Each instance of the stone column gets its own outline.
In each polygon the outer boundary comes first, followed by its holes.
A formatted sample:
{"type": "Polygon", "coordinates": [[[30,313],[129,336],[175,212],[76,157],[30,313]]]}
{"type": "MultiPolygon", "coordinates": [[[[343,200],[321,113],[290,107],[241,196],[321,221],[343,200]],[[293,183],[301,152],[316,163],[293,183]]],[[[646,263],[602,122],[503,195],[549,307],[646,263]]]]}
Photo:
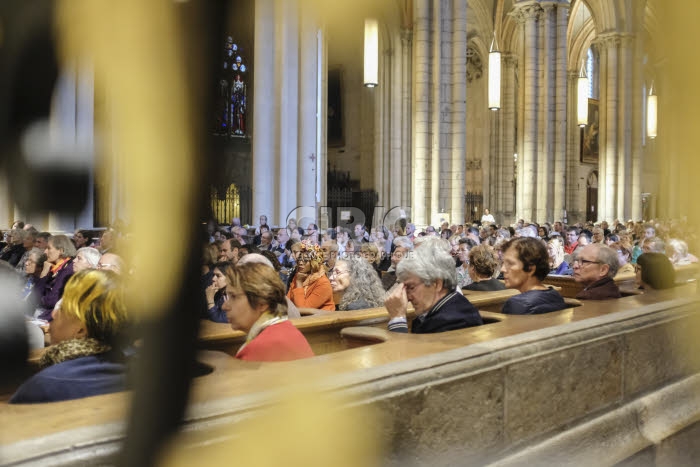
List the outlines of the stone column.
{"type": "Polygon", "coordinates": [[[317,138],[318,120],[320,116],[317,111],[317,104],[320,98],[317,82],[318,70],[318,50],[317,43],[318,25],[311,11],[304,10],[300,19],[301,25],[299,51],[299,92],[298,119],[299,129],[298,152],[298,168],[297,192],[298,205],[316,209],[317,174],[317,161],[318,155],[317,138]]]}
{"type": "Polygon", "coordinates": [[[579,195],[581,192],[581,186],[577,171],[579,164],[581,130],[577,123],[577,91],[579,70],[568,70],[567,116],[568,128],[567,154],[571,157],[566,158],[566,196],[567,218],[568,222],[572,223],[581,220],[585,215],[585,208],[581,213],[581,200],[579,195]]]}
{"type": "Polygon", "coordinates": [[[414,5],[414,51],[413,70],[414,84],[412,105],[413,109],[413,116],[412,133],[413,137],[412,190],[412,216],[413,222],[419,225],[426,225],[429,221],[430,181],[429,174],[431,149],[430,144],[430,81],[431,65],[430,34],[430,3],[426,0],[415,0],[414,5]]]}
{"type": "Polygon", "coordinates": [[[413,76],[412,55],[413,43],[412,39],[413,35],[413,31],[409,29],[403,29],[401,32],[402,73],[401,71],[401,113],[402,117],[401,136],[401,206],[410,206],[412,193],[412,130],[412,90],[413,76]]]}
{"type": "Polygon", "coordinates": [[[608,64],[608,49],[603,38],[599,37],[594,42],[598,47],[600,58],[599,81],[599,130],[598,195],[597,218],[599,221],[604,219],[607,211],[606,206],[606,201],[612,190],[608,190],[609,179],[607,169],[607,158],[606,143],[608,135],[606,129],[607,115],[608,77],[607,79],[609,69],[608,64]]]}
{"type": "Polygon", "coordinates": [[[539,39],[540,51],[539,61],[541,82],[538,87],[540,108],[538,114],[537,153],[536,171],[537,175],[536,192],[536,213],[533,221],[543,222],[552,218],[553,202],[553,176],[554,164],[553,157],[554,141],[553,114],[556,88],[554,80],[555,74],[556,44],[554,9],[554,4],[543,4],[539,22],[539,30],[541,34],[539,39]]]}
{"type": "Polygon", "coordinates": [[[279,124],[276,106],[278,99],[275,75],[275,43],[278,39],[275,24],[275,0],[258,0],[255,5],[254,67],[264,72],[254,74],[255,97],[253,119],[252,152],[252,179],[253,215],[254,219],[262,213],[267,213],[271,224],[284,225],[286,213],[282,214],[275,200],[280,197],[278,182],[278,156],[279,146],[277,139],[279,124]]]}
{"type": "Polygon", "coordinates": [[[501,115],[502,141],[500,160],[501,170],[499,180],[498,196],[502,199],[502,211],[499,218],[502,223],[511,223],[515,215],[514,168],[514,161],[513,157],[516,148],[515,133],[516,101],[515,72],[517,64],[517,57],[513,54],[502,54],[503,64],[502,71],[503,87],[501,115]]]}
{"type": "Polygon", "coordinates": [[[601,126],[604,130],[606,135],[604,148],[605,154],[605,166],[601,165],[606,173],[606,197],[604,201],[604,210],[599,212],[598,220],[611,220],[617,217],[617,204],[619,181],[617,177],[618,167],[617,159],[620,154],[620,150],[618,138],[619,129],[620,101],[619,86],[623,84],[618,82],[619,76],[619,49],[621,40],[619,36],[608,36],[603,39],[607,50],[606,59],[607,74],[605,84],[607,91],[606,99],[602,103],[606,110],[605,115],[601,115],[601,126]]]}
{"type": "Polygon", "coordinates": [[[552,221],[563,219],[565,210],[567,206],[566,197],[567,186],[576,180],[567,176],[567,109],[569,94],[567,75],[567,25],[569,10],[568,3],[558,3],[556,11],[556,33],[557,37],[556,50],[555,82],[556,90],[554,117],[554,163],[553,186],[554,193],[553,216],[552,221]]]}
{"type": "Polygon", "coordinates": [[[608,220],[619,218],[622,222],[631,217],[632,179],[631,173],[632,147],[632,86],[628,84],[632,82],[633,63],[633,37],[623,35],[620,39],[619,48],[619,85],[618,122],[618,133],[617,146],[618,150],[617,179],[617,203],[615,215],[608,220]]]}
{"type": "Polygon", "coordinates": [[[452,109],[451,118],[451,163],[449,176],[451,197],[450,202],[450,215],[451,223],[461,224],[465,218],[464,207],[464,183],[466,159],[466,127],[464,123],[466,119],[466,92],[467,88],[466,71],[467,27],[467,0],[454,0],[452,16],[452,63],[451,72],[452,86],[451,105],[452,109]]]}
{"type": "Polygon", "coordinates": [[[389,169],[387,174],[388,178],[384,180],[379,180],[379,186],[388,184],[388,197],[384,202],[385,212],[394,207],[401,205],[401,193],[403,185],[402,176],[403,162],[401,154],[409,149],[402,146],[402,130],[404,122],[410,117],[402,113],[402,105],[403,91],[402,86],[403,78],[404,54],[402,48],[402,34],[398,32],[392,36],[391,82],[386,84],[390,89],[390,114],[389,118],[391,126],[390,133],[390,160],[389,169]]]}
{"type": "Polygon", "coordinates": [[[523,98],[521,110],[523,121],[522,129],[523,139],[519,163],[522,167],[522,175],[518,180],[518,191],[523,194],[518,198],[520,216],[528,220],[537,221],[537,202],[535,198],[537,194],[537,178],[539,115],[538,91],[540,70],[538,65],[539,59],[538,23],[542,10],[537,4],[529,4],[517,10],[524,32],[522,45],[523,53],[523,71],[521,75],[523,98]]]}

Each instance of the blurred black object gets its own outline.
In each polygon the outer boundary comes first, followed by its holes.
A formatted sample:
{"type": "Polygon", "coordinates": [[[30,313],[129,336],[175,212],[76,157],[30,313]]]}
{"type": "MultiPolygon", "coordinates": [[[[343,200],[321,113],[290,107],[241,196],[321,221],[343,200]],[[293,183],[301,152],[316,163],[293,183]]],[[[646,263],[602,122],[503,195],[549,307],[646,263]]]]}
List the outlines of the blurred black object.
{"type": "MultiPolygon", "coordinates": [[[[14,202],[25,212],[40,212],[55,211],[65,213],[79,213],[85,206],[91,167],[87,165],[66,167],[56,147],[51,148],[58,154],[40,154],[46,163],[39,165],[28,165],[23,153],[27,146],[21,143],[30,127],[44,129],[33,133],[43,142],[33,147],[41,148],[48,146],[48,125],[39,125],[48,121],[54,89],[58,76],[58,65],[56,56],[53,19],[54,2],[47,0],[1,0],[0,5],[0,96],[0,168],[4,171],[14,202]]],[[[70,147],[59,150],[71,151],[70,147]]]]}

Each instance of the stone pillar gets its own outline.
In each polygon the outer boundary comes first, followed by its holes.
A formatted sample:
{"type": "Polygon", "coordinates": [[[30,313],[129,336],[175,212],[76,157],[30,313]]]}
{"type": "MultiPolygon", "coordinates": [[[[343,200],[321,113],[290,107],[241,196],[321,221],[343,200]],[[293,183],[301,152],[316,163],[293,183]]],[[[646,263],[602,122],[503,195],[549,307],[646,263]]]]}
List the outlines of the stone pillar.
{"type": "Polygon", "coordinates": [[[569,223],[573,223],[582,220],[585,215],[585,210],[581,211],[582,202],[579,195],[582,190],[577,170],[579,164],[581,128],[577,125],[577,91],[579,70],[570,70],[568,73],[567,113],[568,129],[567,153],[569,156],[566,160],[566,176],[567,180],[566,189],[566,197],[567,219],[569,223]]]}
{"type": "Polygon", "coordinates": [[[515,133],[516,123],[516,89],[515,76],[517,64],[517,57],[512,54],[502,54],[503,64],[502,71],[503,87],[501,115],[502,141],[502,147],[500,157],[502,170],[499,179],[500,186],[498,192],[501,199],[502,211],[499,216],[500,222],[506,224],[514,221],[515,211],[515,184],[514,161],[513,157],[516,149],[515,133]]]}
{"type": "MultiPolygon", "coordinates": [[[[276,182],[280,187],[280,196],[275,202],[280,207],[281,225],[286,225],[286,219],[290,216],[299,219],[299,214],[291,214],[297,207],[302,206],[297,197],[297,188],[300,183],[311,183],[299,171],[300,160],[299,147],[299,116],[298,111],[300,103],[299,88],[300,83],[299,48],[300,43],[299,5],[298,0],[275,0],[275,23],[278,30],[275,39],[276,64],[274,73],[277,92],[277,106],[279,110],[278,150],[279,171],[276,182]]],[[[253,212],[253,219],[256,220],[262,212],[253,212]]],[[[256,70],[264,71],[256,65],[256,70]]]]}
{"type": "Polygon", "coordinates": [[[618,67],[619,61],[620,36],[603,36],[602,41],[606,50],[606,57],[605,66],[607,70],[605,81],[601,80],[607,90],[605,99],[601,99],[601,106],[605,111],[601,112],[600,121],[601,134],[605,134],[604,145],[600,147],[605,156],[605,160],[601,162],[601,171],[605,171],[606,194],[604,199],[599,201],[599,211],[598,220],[611,220],[616,217],[618,188],[617,169],[617,162],[619,151],[618,140],[619,120],[620,108],[618,82],[619,71],[618,67]]]}
{"type": "Polygon", "coordinates": [[[388,197],[384,202],[385,212],[393,207],[401,205],[401,194],[403,186],[402,173],[403,166],[402,153],[407,151],[407,147],[402,146],[402,130],[405,120],[409,119],[408,115],[402,114],[403,96],[402,84],[404,79],[403,72],[405,54],[403,53],[402,34],[398,32],[392,36],[391,82],[386,84],[390,89],[390,114],[389,119],[391,124],[390,135],[390,162],[386,180],[379,180],[379,186],[388,184],[388,197]]]}
{"type": "Polygon", "coordinates": [[[278,157],[279,145],[277,141],[279,125],[277,107],[278,99],[275,76],[275,43],[279,40],[275,26],[275,0],[258,0],[255,5],[254,66],[264,72],[254,74],[255,99],[253,117],[252,156],[252,179],[253,215],[254,219],[262,213],[268,214],[270,224],[285,225],[285,220],[275,200],[281,196],[278,180],[278,157]]]}
{"type": "Polygon", "coordinates": [[[452,86],[451,105],[452,109],[451,118],[452,127],[451,132],[451,164],[448,179],[451,183],[450,192],[451,196],[450,203],[450,215],[451,223],[461,224],[465,218],[464,205],[464,183],[466,159],[466,127],[464,123],[466,119],[466,92],[467,88],[466,71],[467,27],[467,0],[454,0],[452,18],[452,63],[451,72],[452,86]]]}
{"type": "Polygon", "coordinates": [[[301,25],[299,51],[299,99],[298,114],[299,130],[298,153],[298,178],[301,183],[297,183],[297,199],[300,206],[316,208],[317,172],[316,162],[318,157],[317,138],[318,119],[321,115],[317,113],[317,103],[320,97],[317,85],[318,67],[318,54],[317,39],[318,27],[311,12],[304,11],[300,19],[301,25]]]}
{"type": "Polygon", "coordinates": [[[466,130],[462,116],[466,114],[466,102],[464,94],[466,69],[466,3],[462,0],[455,2],[419,0],[414,3],[415,45],[415,68],[413,74],[415,80],[413,124],[413,189],[412,212],[415,223],[422,226],[435,222],[440,211],[463,220],[463,201],[465,142],[466,130]]]}
{"type": "Polygon", "coordinates": [[[412,175],[412,132],[413,128],[412,121],[412,111],[413,107],[412,103],[413,63],[412,57],[413,41],[413,31],[409,29],[403,29],[401,32],[402,73],[401,71],[401,113],[402,117],[401,136],[401,182],[401,206],[411,206],[413,176],[412,175]]]}
{"type": "Polygon", "coordinates": [[[575,181],[567,175],[567,109],[569,94],[567,75],[567,24],[569,12],[568,3],[558,3],[556,11],[556,33],[557,37],[556,48],[555,84],[556,88],[554,108],[554,158],[553,189],[554,193],[553,214],[552,221],[563,219],[565,210],[567,206],[566,197],[567,186],[575,181]]]}
{"type": "Polygon", "coordinates": [[[253,142],[253,222],[262,214],[267,214],[272,224],[285,225],[288,217],[300,217],[301,213],[291,214],[297,207],[304,207],[303,217],[315,217],[316,201],[325,184],[325,164],[319,175],[319,147],[326,142],[318,132],[325,127],[318,120],[324,119],[326,110],[319,108],[319,101],[323,101],[324,92],[319,87],[325,72],[318,64],[323,56],[323,37],[319,33],[318,21],[312,11],[306,11],[298,0],[263,0],[255,4],[255,37],[254,64],[256,71],[254,84],[255,88],[253,142]]]}
{"type": "Polygon", "coordinates": [[[623,36],[620,41],[619,48],[619,77],[622,81],[618,84],[619,88],[618,119],[618,135],[617,144],[618,148],[617,185],[617,203],[615,215],[609,219],[611,221],[618,217],[622,222],[631,217],[631,210],[632,180],[631,174],[632,144],[632,124],[633,120],[632,105],[632,86],[624,83],[632,83],[633,38],[629,36],[623,36]]]}
{"type": "Polygon", "coordinates": [[[553,204],[554,140],[554,109],[556,93],[555,81],[556,61],[556,22],[554,4],[544,4],[540,15],[539,28],[541,35],[538,42],[540,46],[540,52],[539,60],[541,83],[538,87],[540,108],[538,114],[537,154],[536,217],[532,219],[541,222],[552,219],[553,204]]]}
{"type": "Polygon", "coordinates": [[[540,70],[538,65],[539,59],[538,22],[542,9],[537,4],[529,4],[517,10],[524,32],[522,45],[523,55],[523,66],[521,90],[523,94],[522,105],[520,109],[523,119],[522,131],[523,139],[519,163],[522,167],[522,175],[518,180],[518,191],[523,194],[518,198],[520,216],[527,220],[537,221],[537,202],[535,198],[537,194],[537,183],[539,103],[538,92],[540,70]]]}
{"type": "Polygon", "coordinates": [[[430,5],[428,0],[415,0],[414,5],[414,52],[413,69],[414,85],[412,106],[413,110],[413,118],[412,133],[413,137],[412,190],[412,216],[413,222],[419,225],[426,225],[429,221],[430,181],[429,174],[431,149],[430,144],[430,136],[431,130],[429,125],[430,111],[431,58],[430,41],[430,5]]]}

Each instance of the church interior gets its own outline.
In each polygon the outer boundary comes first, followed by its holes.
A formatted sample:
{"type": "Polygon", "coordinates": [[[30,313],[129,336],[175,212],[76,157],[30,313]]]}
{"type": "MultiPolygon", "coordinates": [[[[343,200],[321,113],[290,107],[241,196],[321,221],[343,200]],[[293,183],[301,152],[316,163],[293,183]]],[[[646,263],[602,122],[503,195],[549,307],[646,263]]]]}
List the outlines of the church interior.
{"type": "Polygon", "coordinates": [[[446,224],[471,226],[488,208],[499,228],[532,222],[572,225],[658,221],[700,228],[697,143],[700,67],[690,51],[700,38],[698,4],[676,0],[168,0],[111,2],[100,0],[8,0],[0,11],[0,229],[10,229],[18,219],[54,234],[126,228],[134,264],[127,301],[143,323],[134,391],[39,405],[10,405],[0,383],[0,465],[176,465],[246,463],[254,465],[692,465],[700,459],[700,371],[697,266],[676,270],[677,288],[646,293],[630,289],[617,302],[604,306],[574,299],[573,281],[550,282],[564,297],[568,309],[547,315],[513,317],[499,312],[508,294],[472,296],[484,320],[483,329],[421,335],[388,333],[385,309],[303,316],[298,326],[317,354],[313,362],[245,363],[229,358],[248,343],[245,333],[200,322],[193,310],[204,305],[190,287],[199,287],[203,226],[238,221],[252,232],[263,215],[273,229],[284,228],[292,219],[326,228],[394,226],[402,218],[421,230],[446,224]]]}

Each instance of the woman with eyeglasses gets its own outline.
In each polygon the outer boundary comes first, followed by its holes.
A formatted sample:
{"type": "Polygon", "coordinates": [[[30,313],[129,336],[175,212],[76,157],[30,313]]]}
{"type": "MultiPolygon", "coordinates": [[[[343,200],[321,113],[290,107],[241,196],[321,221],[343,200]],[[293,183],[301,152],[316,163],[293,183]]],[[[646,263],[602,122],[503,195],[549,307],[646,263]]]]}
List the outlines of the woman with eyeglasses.
{"type": "Polygon", "coordinates": [[[315,356],[307,340],[288,319],[284,285],[273,269],[266,265],[258,263],[246,263],[234,268],[227,268],[226,273],[227,284],[223,309],[232,328],[247,333],[246,342],[237,352],[236,358],[249,361],[287,361],[315,356]]]}
{"type": "Polygon", "coordinates": [[[320,247],[305,240],[298,244],[297,266],[294,275],[291,279],[289,291],[287,295],[296,306],[302,308],[311,308],[323,310],[334,311],[335,307],[332,289],[324,267],[324,256],[320,247]]]}
{"type": "Polygon", "coordinates": [[[337,261],[329,276],[330,282],[333,292],[333,299],[336,304],[337,310],[356,310],[379,307],[383,306],[385,293],[382,284],[373,267],[364,259],[354,256],[337,261]]]}

